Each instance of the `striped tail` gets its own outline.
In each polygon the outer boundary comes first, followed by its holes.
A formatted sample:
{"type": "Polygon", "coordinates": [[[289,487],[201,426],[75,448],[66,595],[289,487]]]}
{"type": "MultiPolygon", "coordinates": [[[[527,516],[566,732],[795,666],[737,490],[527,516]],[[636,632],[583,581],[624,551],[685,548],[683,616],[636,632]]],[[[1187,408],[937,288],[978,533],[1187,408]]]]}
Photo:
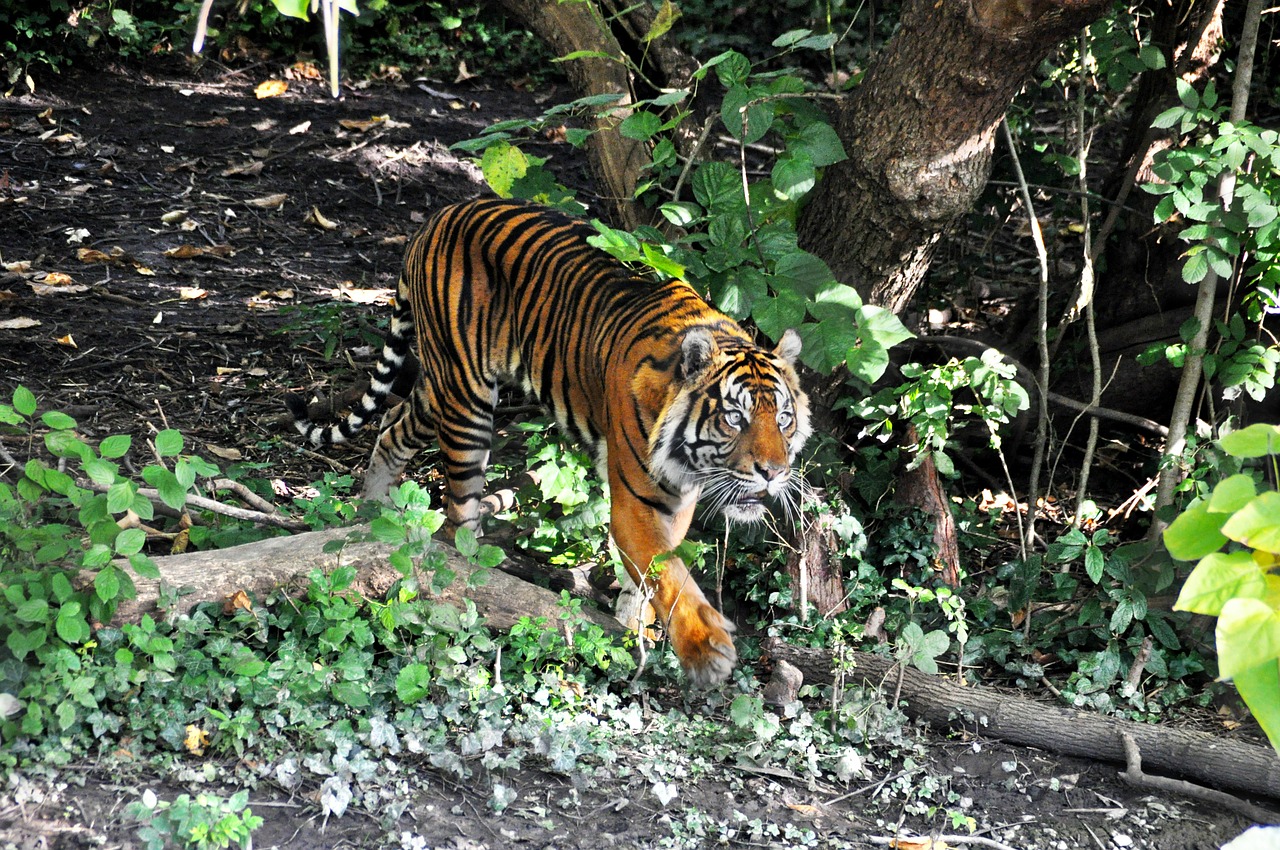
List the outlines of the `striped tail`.
{"type": "Polygon", "coordinates": [[[284,402],[294,420],[294,425],[309,443],[317,447],[346,442],[386,408],[387,399],[408,357],[413,327],[413,319],[410,303],[397,291],[390,328],[368,388],[357,406],[351,410],[346,418],[331,424],[314,423],[308,416],[308,404],[302,396],[290,393],[285,395],[284,402]]]}

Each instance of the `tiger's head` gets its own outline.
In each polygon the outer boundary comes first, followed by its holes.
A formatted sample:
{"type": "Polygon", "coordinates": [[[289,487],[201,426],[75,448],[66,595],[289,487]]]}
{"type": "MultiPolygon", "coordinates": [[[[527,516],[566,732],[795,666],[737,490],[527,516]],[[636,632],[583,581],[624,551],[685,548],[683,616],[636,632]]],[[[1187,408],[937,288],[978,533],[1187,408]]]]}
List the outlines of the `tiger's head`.
{"type": "Polygon", "coordinates": [[[778,498],[789,515],[796,505],[791,465],[811,433],[808,400],[801,388],[794,366],[802,344],[798,333],[789,329],[772,352],[734,336],[716,336],[706,327],[694,327],[683,336],[674,377],[673,395],[650,433],[650,466],[656,476],[681,492],[699,489],[706,502],[736,522],[756,522],[765,515],[764,497],[778,498]]]}

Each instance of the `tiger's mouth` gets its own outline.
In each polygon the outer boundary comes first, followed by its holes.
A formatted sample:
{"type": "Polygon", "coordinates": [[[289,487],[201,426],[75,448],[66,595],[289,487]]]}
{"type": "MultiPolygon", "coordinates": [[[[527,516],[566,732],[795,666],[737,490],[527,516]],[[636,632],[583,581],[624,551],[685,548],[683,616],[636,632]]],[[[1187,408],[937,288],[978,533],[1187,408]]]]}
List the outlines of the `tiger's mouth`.
{"type": "Polygon", "coordinates": [[[765,501],[767,491],[761,490],[757,492],[748,491],[741,494],[734,500],[725,505],[721,511],[727,518],[738,522],[751,523],[759,521],[763,518],[766,512],[765,501]]]}

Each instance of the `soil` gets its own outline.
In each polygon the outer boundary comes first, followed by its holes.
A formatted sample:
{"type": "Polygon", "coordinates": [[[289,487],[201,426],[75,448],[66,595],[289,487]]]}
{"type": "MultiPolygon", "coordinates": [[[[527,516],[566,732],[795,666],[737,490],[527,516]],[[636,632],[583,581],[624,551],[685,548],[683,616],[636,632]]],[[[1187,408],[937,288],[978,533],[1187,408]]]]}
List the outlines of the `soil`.
{"type": "MultiPolygon", "coordinates": [[[[319,81],[295,72],[284,94],[259,100],[254,86],[277,74],[171,62],[81,70],[50,81],[34,94],[0,100],[0,259],[0,399],[21,383],[36,393],[42,409],[70,412],[88,439],[129,432],[138,441],[167,426],[183,431],[189,451],[252,464],[287,488],[304,485],[330,469],[357,469],[365,448],[337,449],[328,462],[281,438],[281,393],[353,382],[361,369],[341,370],[346,342],[339,342],[336,361],[324,362],[322,339],[298,329],[289,308],[372,299],[394,283],[404,239],[429,210],[486,192],[477,167],[447,148],[497,120],[531,116],[572,95],[568,90],[520,91],[500,81],[381,83],[330,98],[319,81]]],[[[403,838],[356,813],[325,823],[314,801],[255,790],[250,805],[267,821],[254,837],[256,847],[563,848],[697,846],[682,815],[687,806],[729,822],[737,811],[769,823],[815,829],[821,845],[873,846],[873,839],[892,836],[896,818],[866,808],[880,776],[859,794],[808,785],[798,777],[726,766],[724,775],[680,788],[680,798],[665,808],[638,782],[576,787],[562,776],[525,770],[510,777],[519,801],[499,816],[487,810],[488,791],[459,785],[422,763],[420,780],[429,791],[400,819],[403,838]]],[[[972,799],[971,815],[993,828],[986,836],[1020,848],[1214,849],[1249,825],[1238,815],[1121,783],[1117,766],[1083,762],[990,741],[939,739],[930,747],[931,773],[949,776],[952,789],[972,799]]],[[[88,763],[65,772],[84,781],[0,810],[0,847],[134,847],[138,841],[120,809],[140,788],[88,763]]],[[[560,179],[590,202],[591,188],[581,156],[552,135],[525,148],[550,160],[560,179]]],[[[193,788],[170,783],[155,788],[166,800],[193,788]]],[[[903,814],[904,825],[928,832],[931,822],[903,814]]],[[[28,447],[7,441],[0,446],[21,459],[28,447]]],[[[749,846],[777,846],[767,835],[749,846]]]]}

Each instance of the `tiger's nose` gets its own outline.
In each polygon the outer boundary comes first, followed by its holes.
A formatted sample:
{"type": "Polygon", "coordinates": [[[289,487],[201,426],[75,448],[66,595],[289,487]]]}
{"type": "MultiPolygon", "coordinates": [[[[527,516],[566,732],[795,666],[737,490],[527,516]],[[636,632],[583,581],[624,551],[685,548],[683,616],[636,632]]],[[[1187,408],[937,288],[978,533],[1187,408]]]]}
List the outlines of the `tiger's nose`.
{"type": "Polygon", "coordinates": [[[763,463],[757,462],[755,465],[757,474],[767,483],[774,481],[786,473],[788,469],[787,464],[775,461],[766,461],[763,463]]]}

